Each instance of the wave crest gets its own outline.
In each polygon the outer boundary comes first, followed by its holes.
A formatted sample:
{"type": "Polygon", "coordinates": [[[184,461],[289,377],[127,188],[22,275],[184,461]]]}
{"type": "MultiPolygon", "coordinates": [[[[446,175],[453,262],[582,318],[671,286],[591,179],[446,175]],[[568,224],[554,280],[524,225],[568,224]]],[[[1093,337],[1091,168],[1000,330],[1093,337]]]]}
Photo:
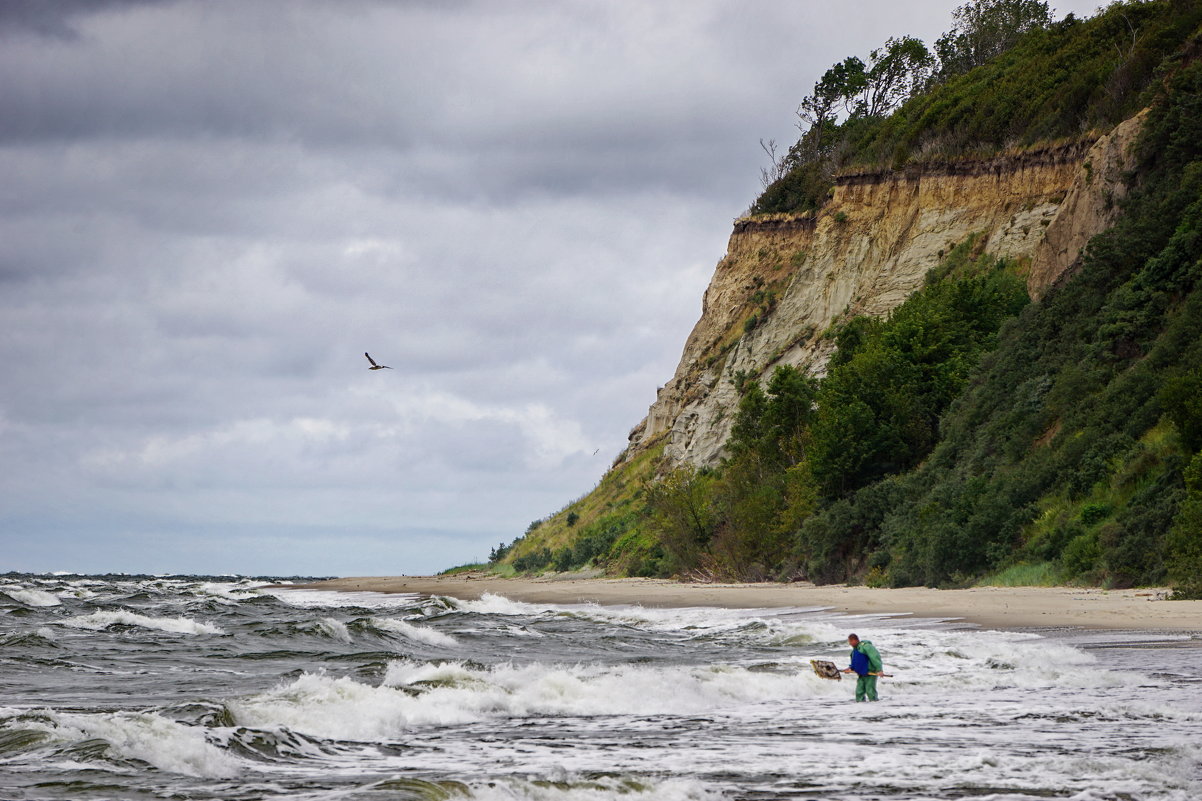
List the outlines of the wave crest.
{"type": "Polygon", "coordinates": [[[57,606],[61,604],[60,598],[52,593],[43,590],[5,587],[2,592],[13,600],[26,606],[41,607],[57,606]]]}
{"type": "Polygon", "coordinates": [[[214,625],[184,617],[161,618],[142,615],[125,610],[103,610],[91,614],[58,621],[60,625],[87,630],[99,631],[115,625],[125,625],[170,633],[195,635],[208,634],[222,635],[226,632],[214,625]]]}
{"type": "Polygon", "coordinates": [[[419,626],[398,619],[372,617],[369,622],[375,629],[387,633],[396,634],[411,640],[415,640],[431,645],[445,647],[455,647],[460,644],[453,636],[431,628],[419,626]]]}
{"type": "MultiPolygon", "coordinates": [[[[50,711],[18,721],[20,728],[27,731],[42,732],[54,741],[77,744],[92,740],[103,740],[112,756],[142,760],[161,770],[202,778],[232,778],[242,771],[238,759],[207,741],[204,729],[183,725],[152,713],[135,713],[129,712],[82,714],[50,711]]],[[[89,749],[101,758],[105,753],[89,749]]]]}

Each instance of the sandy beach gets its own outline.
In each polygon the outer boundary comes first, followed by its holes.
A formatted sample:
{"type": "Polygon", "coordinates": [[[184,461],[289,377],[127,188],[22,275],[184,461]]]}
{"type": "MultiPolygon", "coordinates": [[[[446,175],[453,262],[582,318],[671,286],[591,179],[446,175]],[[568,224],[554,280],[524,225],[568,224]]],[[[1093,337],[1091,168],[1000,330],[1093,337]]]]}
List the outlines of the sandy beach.
{"type": "Polygon", "coordinates": [[[910,614],[917,617],[959,620],[986,628],[1009,629],[1073,627],[1082,628],[1202,632],[1202,601],[1170,601],[1168,589],[1105,590],[1096,588],[1036,587],[984,587],[956,590],[941,590],[926,588],[876,589],[861,586],[793,584],[705,584],[656,579],[559,578],[503,578],[485,574],[462,574],[454,576],[412,577],[350,577],[291,587],[298,589],[433,594],[471,600],[489,592],[517,601],[551,603],[637,604],[648,607],[678,607],[709,606],[735,608],[819,607],[846,614],[910,614]]]}

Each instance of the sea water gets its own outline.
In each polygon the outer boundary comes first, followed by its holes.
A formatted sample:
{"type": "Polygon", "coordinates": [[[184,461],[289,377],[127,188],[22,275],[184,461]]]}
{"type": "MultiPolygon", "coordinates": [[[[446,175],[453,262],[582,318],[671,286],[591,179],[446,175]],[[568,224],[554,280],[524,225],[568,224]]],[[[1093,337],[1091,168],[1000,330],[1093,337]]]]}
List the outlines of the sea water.
{"type": "Polygon", "coordinates": [[[655,609],[627,606],[524,604],[493,595],[474,602],[411,595],[343,594],[268,588],[263,580],[229,578],[11,575],[0,577],[0,799],[536,799],[540,801],[679,799],[1038,799],[1195,801],[1202,797],[1202,634],[1053,631],[1002,632],[904,616],[842,617],[817,609],[655,609]],[[854,682],[822,680],[809,669],[812,657],[847,665],[846,635],[853,631],[876,644],[892,677],[879,680],[879,703],[853,703],[854,682]]]}

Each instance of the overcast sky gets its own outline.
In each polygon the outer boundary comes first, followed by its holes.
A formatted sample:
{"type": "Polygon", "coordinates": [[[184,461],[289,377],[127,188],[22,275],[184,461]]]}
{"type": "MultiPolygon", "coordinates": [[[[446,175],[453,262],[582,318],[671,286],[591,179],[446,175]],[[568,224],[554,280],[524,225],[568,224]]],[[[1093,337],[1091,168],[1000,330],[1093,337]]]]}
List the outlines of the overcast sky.
{"type": "MultiPolygon", "coordinates": [[[[0,570],[346,575],[424,573],[487,557],[490,548],[592,489],[673,370],[734,219],[759,191],[760,138],[793,142],[796,104],[829,64],[907,33],[931,41],[949,26],[956,0],[831,2],[745,0],[480,2],[132,2],[4,0],[0,16],[0,570]],[[364,350],[394,369],[369,371],[364,350]]],[[[1088,13],[1096,3],[1061,3],[1058,10],[1088,13]]]]}

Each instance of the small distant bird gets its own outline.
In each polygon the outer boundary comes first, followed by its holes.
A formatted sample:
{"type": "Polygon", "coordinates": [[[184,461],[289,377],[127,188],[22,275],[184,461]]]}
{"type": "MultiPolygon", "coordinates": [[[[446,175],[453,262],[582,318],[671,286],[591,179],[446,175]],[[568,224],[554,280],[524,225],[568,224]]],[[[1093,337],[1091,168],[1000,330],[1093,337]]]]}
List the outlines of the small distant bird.
{"type": "Polygon", "coordinates": [[[368,370],[388,369],[392,369],[390,366],[377,364],[367,352],[365,352],[365,356],[371,364],[368,370]]]}

